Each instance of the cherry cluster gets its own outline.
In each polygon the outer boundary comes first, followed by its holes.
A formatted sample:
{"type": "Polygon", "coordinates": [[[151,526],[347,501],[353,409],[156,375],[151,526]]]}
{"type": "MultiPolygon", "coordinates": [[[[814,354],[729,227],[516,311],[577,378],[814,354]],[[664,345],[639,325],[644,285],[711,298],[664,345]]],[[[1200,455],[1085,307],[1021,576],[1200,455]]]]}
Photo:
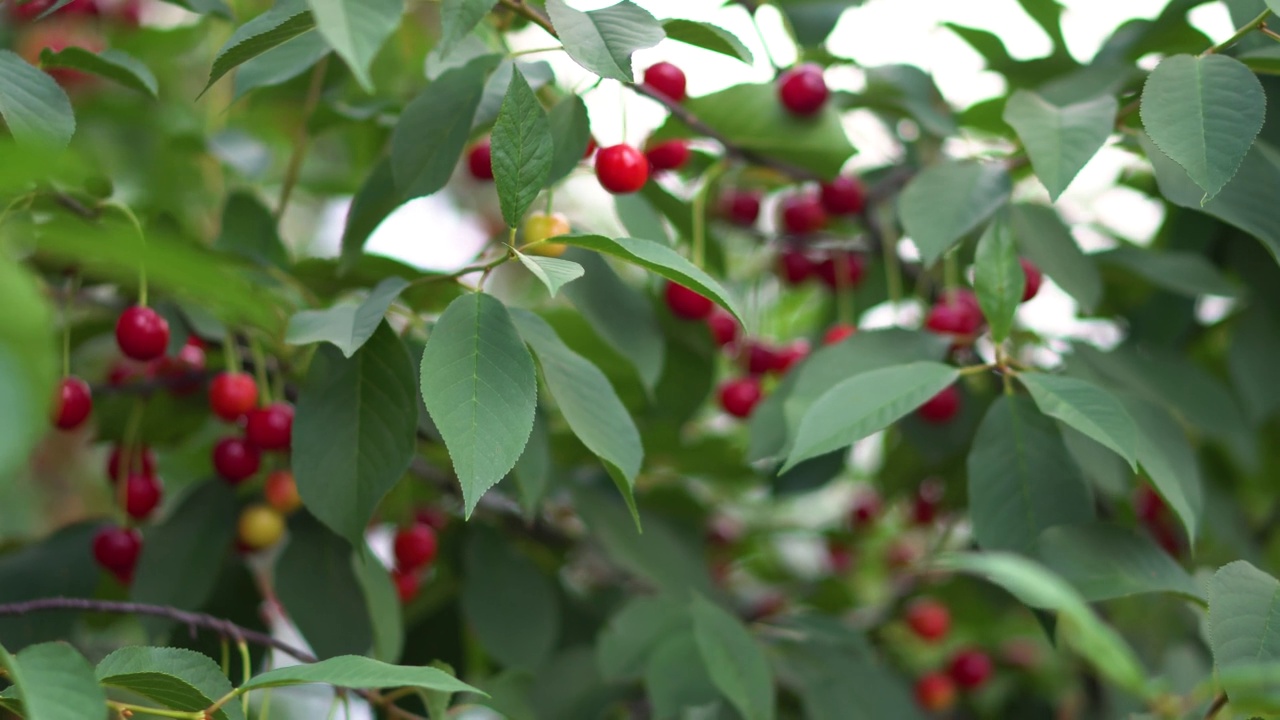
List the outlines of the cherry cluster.
{"type": "Polygon", "coordinates": [[[402,603],[408,603],[418,594],[424,576],[429,572],[436,557],[438,548],[437,531],[443,529],[448,517],[435,509],[425,509],[418,512],[413,522],[407,527],[400,529],[394,537],[393,546],[395,561],[392,577],[399,598],[402,603]]]}
{"type": "MultiPolygon", "coordinates": [[[[104,26],[135,28],[141,23],[143,0],[74,0],[42,19],[57,0],[11,0],[6,3],[10,20],[19,30],[14,50],[27,62],[39,66],[41,53],[45,48],[57,52],[69,47],[82,47],[95,53],[105,49],[106,44],[102,31],[104,26]]],[[[67,90],[84,88],[93,84],[93,75],[69,68],[50,68],[45,71],[57,82],[67,90]]]]}

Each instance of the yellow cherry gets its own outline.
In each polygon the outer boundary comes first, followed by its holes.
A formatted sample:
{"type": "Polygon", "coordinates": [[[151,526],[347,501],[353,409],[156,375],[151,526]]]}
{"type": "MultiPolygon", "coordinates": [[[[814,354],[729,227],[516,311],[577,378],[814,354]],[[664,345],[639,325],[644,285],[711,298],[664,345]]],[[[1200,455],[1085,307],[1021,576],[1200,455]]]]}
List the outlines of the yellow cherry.
{"type": "Polygon", "coordinates": [[[524,234],[525,246],[520,249],[527,254],[555,257],[560,256],[568,247],[562,243],[549,243],[540,241],[570,233],[571,228],[567,219],[562,213],[534,213],[529,216],[524,225],[524,234]]]}

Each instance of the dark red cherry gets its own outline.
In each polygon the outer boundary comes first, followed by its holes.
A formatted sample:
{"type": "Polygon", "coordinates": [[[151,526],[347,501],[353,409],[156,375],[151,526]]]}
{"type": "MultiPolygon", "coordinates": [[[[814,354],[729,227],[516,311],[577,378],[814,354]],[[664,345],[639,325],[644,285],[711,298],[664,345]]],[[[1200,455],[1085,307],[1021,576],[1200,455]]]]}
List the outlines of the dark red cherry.
{"type": "Polygon", "coordinates": [[[644,76],[644,84],[673,101],[678,103],[684,100],[686,96],[686,78],[684,73],[681,69],[669,62],[660,62],[646,69],[644,76]]]}
{"type": "Polygon", "coordinates": [[[53,410],[53,423],[60,430],[71,430],[80,426],[86,421],[92,410],[92,396],[90,386],[83,380],[74,376],[69,376],[62,379],[59,385],[58,392],[53,410]]]}
{"type": "Polygon", "coordinates": [[[136,473],[128,476],[125,491],[126,499],[125,506],[127,514],[135,520],[141,521],[148,518],[162,500],[163,488],[159,479],[153,474],[136,473]]]}
{"type": "Polygon", "coordinates": [[[832,215],[844,215],[857,214],[861,212],[865,203],[865,190],[858,178],[851,176],[840,176],[831,182],[823,184],[821,188],[821,201],[826,212],[832,215]]]}
{"type": "Polygon", "coordinates": [[[260,454],[258,449],[244,439],[237,437],[229,437],[221,439],[214,447],[212,453],[213,465],[218,474],[231,485],[237,485],[256,473],[260,466],[260,454]]]}
{"type": "Polygon", "coordinates": [[[1025,258],[1019,258],[1019,262],[1024,273],[1025,279],[1024,291],[1021,300],[1025,302],[1030,300],[1036,296],[1042,284],[1043,276],[1039,269],[1029,260],[1025,258]]]}
{"type": "Polygon", "coordinates": [[[119,346],[124,355],[132,359],[144,362],[154,360],[164,355],[169,341],[169,326],[167,320],[149,307],[134,306],[127,308],[120,316],[115,327],[115,335],[119,346]]]}
{"type": "Polygon", "coordinates": [[[838,290],[842,283],[850,287],[856,287],[861,281],[865,272],[865,261],[863,256],[859,253],[845,251],[834,251],[818,262],[815,268],[815,273],[826,286],[833,290],[838,290]]]}
{"type": "Polygon", "coordinates": [[[721,386],[719,392],[720,403],[725,412],[737,418],[747,418],[762,397],[762,390],[758,379],[751,377],[729,381],[721,386]]]}
{"type": "Polygon", "coordinates": [[[690,151],[688,142],[684,140],[671,140],[652,145],[645,153],[652,170],[657,171],[680,169],[690,158],[690,151]]]}
{"type": "Polygon", "coordinates": [[[416,570],[430,564],[435,558],[437,551],[437,540],[435,531],[428,525],[421,523],[416,523],[410,527],[398,532],[394,540],[394,552],[397,567],[403,570],[416,570]]]}
{"type": "Polygon", "coordinates": [[[284,403],[275,403],[248,413],[245,431],[245,439],[260,450],[282,450],[290,447],[294,410],[291,405],[284,403]]]}
{"type": "Polygon", "coordinates": [[[961,395],[957,387],[953,385],[944,389],[920,406],[917,411],[920,418],[926,422],[933,424],[945,424],[949,422],[958,414],[961,404],[961,395]]]}
{"type": "Polygon", "coordinates": [[[492,166],[490,141],[486,139],[473,146],[469,151],[467,157],[468,168],[473,178],[480,181],[492,181],[494,177],[492,166]]]}
{"type": "Polygon", "coordinates": [[[965,689],[975,689],[985,684],[992,672],[992,663],[990,659],[985,653],[975,649],[966,649],[957,653],[949,664],[948,673],[957,685],[965,689]]]}
{"type": "Polygon", "coordinates": [[[717,307],[712,312],[705,320],[717,345],[723,347],[731,344],[737,339],[740,328],[736,319],[728,312],[717,307]]]}
{"type": "Polygon", "coordinates": [[[778,270],[783,280],[790,285],[797,285],[803,283],[815,274],[816,266],[813,260],[801,249],[788,248],[782,250],[778,256],[778,270]]]}
{"type": "Polygon", "coordinates": [[[665,288],[665,297],[666,303],[673,314],[680,318],[688,320],[702,320],[710,316],[716,306],[713,301],[698,293],[672,281],[667,281],[665,288]]]}
{"type": "Polygon", "coordinates": [[[618,144],[600,149],[596,154],[595,167],[598,181],[609,192],[615,194],[628,194],[640,190],[648,180],[649,170],[649,161],[637,148],[626,144],[618,144]]]}
{"type": "Polygon", "coordinates": [[[789,69],[780,75],[777,82],[777,87],[780,101],[787,110],[796,115],[803,116],[813,115],[821,109],[830,95],[824,79],[822,69],[813,64],[804,64],[789,69]]]}
{"type": "Polygon", "coordinates": [[[412,571],[405,571],[398,568],[392,570],[391,575],[393,583],[396,588],[398,598],[402,604],[407,604],[413,600],[419,592],[421,584],[421,579],[419,573],[412,571]]]}
{"type": "Polygon", "coordinates": [[[105,526],[97,531],[92,542],[92,552],[97,563],[117,577],[121,582],[127,584],[131,581],[142,547],[142,539],[137,530],[113,526],[105,526]]]}
{"type": "Polygon", "coordinates": [[[727,220],[733,224],[743,227],[753,227],[760,215],[762,196],[759,191],[742,189],[726,189],[719,198],[719,212],[727,220]]]}
{"type": "Polygon", "coordinates": [[[209,404],[215,415],[224,420],[234,422],[257,406],[258,398],[258,389],[255,380],[251,374],[236,372],[222,372],[213,378],[209,391],[209,404]]]}
{"type": "Polygon", "coordinates": [[[802,235],[814,233],[822,229],[827,221],[826,213],[817,196],[810,194],[793,194],[782,199],[780,206],[782,217],[782,225],[786,232],[795,235],[802,235]]]}

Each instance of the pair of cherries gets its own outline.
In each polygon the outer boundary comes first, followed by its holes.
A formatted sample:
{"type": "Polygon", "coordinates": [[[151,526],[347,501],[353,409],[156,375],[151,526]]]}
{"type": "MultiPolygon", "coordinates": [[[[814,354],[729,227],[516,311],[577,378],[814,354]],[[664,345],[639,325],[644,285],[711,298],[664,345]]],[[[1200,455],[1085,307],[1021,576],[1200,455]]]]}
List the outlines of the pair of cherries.
{"type": "Polygon", "coordinates": [[[293,407],[286,403],[274,403],[258,408],[259,389],[252,375],[240,372],[222,372],[214,378],[209,388],[209,404],[215,415],[227,422],[244,421],[244,435],[225,437],[215,444],[212,453],[214,467],[218,474],[230,484],[237,485],[259,472],[262,451],[282,451],[290,448],[294,413],[293,407]]]}

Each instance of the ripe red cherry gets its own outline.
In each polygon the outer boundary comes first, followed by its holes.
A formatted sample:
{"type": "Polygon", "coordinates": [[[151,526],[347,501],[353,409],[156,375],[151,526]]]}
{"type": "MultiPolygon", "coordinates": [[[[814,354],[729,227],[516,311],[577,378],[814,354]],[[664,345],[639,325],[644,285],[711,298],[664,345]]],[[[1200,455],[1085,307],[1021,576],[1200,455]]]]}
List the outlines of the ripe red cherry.
{"type": "Polygon", "coordinates": [[[736,189],[726,189],[719,198],[719,213],[732,224],[744,227],[753,227],[760,215],[762,196],[760,192],[752,190],[736,189]]]}
{"type": "Polygon", "coordinates": [[[260,450],[280,450],[289,448],[291,444],[291,435],[294,412],[293,406],[284,403],[275,403],[248,413],[245,434],[246,440],[260,450]]]}
{"type": "Polygon", "coordinates": [[[131,581],[142,547],[142,539],[137,530],[113,526],[106,526],[97,531],[92,542],[92,552],[97,563],[117,577],[121,582],[127,584],[131,581]]]}
{"type": "Polygon", "coordinates": [[[201,346],[188,340],[174,357],[166,356],[154,361],[153,375],[168,381],[168,389],[173,395],[184,396],[190,394],[199,388],[199,379],[190,376],[205,369],[206,362],[205,353],[201,346]]]}
{"type": "Polygon", "coordinates": [[[914,688],[914,693],[917,703],[926,710],[937,712],[947,710],[955,704],[956,696],[956,690],[955,685],[951,678],[941,673],[930,673],[921,677],[917,682],[914,688]]]}
{"type": "Polygon", "coordinates": [[[799,339],[774,352],[772,371],[780,375],[784,374],[808,356],[810,349],[808,342],[803,339],[799,339]]]}
{"type": "Polygon", "coordinates": [[[443,532],[449,522],[449,515],[438,507],[425,507],[415,511],[415,520],[419,523],[424,524],[430,527],[438,533],[443,532]]]}
{"type": "Polygon", "coordinates": [[[415,598],[420,589],[421,582],[419,574],[413,571],[406,571],[396,568],[391,573],[392,580],[396,588],[397,594],[401,604],[407,604],[415,598]]]}
{"type": "Polygon", "coordinates": [[[595,165],[598,181],[609,192],[615,194],[628,194],[640,190],[648,180],[649,170],[649,162],[639,150],[627,144],[619,144],[600,149],[596,154],[595,165]]]}
{"type": "Polygon", "coordinates": [[[1153,523],[1162,519],[1166,510],[1166,506],[1162,498],[1149,485],[1140,484],[1134,492],[1133,504],[1137,517],[1147,523],[1153,523]]]}
{"type": "Polygon", "coordinates": [[[930,309],[925,322],[926,327],[933,332],[958,336],[956,341],[971,341],[973,336],[978,332],[984,322],[984,318],[975,295],[970,290],[956,289],[944,293],[937,303],[930,309]]]}
{"type": "Polygon", "coordinates": [[[949,422],[958,414],[961,404],[961,395],[958,389],[953,385],[944,389],[920,406],[917,411],[919,417],[924,421],[931,424],[945,424],[949,422]]]}
{"type": "Polygon", "coordinates": [[[163,488],[161,482],[155,475],[136,473],[128,476],[125,490],[126,498],[125,505],[127,513],[131,518],[141,521],[149,517],[162,500],[163,488]]]}
{"type": "Polygon", "coordinates": [[[836,215],[859,214],[865,205],[865,190],[862,184],[855,176],[840,176],[831,182],[823,184],[821,188],[821,201],[824,208],[829,214],[836,215]]]}
{"type": "Polygon", "coordinates": [[[713,301],[692,290],[672,281],[667,281],[665,288],[665,301],[672,313],[680,318],[688,320],[701,320],[710,316],[716,306],[713,301]]]}
{"type": "Polygon", "coordinates": [[[945,491],[945,486],[936,479],[926,479],[919,485],[912,507],[912,521],[918,525],[926,525],[932,523],[937,517],[945,491]]]}
{"type": "Polygon", "coordinates": [[[778,255],[778,269],[783,280],[790,285],[798,285],[810,278],[816,271],[816,265],[808,255],[799,249],[784,249],[778,255]]]}
{"type": "Polygon", "coordinates": [[[865,260],[860,253],[846,252],[833,252],[816,264],[815,273],[826,286],[833,290],[838,290],[842,282],[849,287],[856,287],[860,282],[865,272],[865,260]]]}
{"type": "Polygon", "coordinates": [[[748,341],[745,346],[741,359],[743,368],[753,376],[775,371],[781,363],[778,351],[764,343],[759,341],[748,341]]]}
{"type": "Polygon", "coordinates": [[[480,181],[492,181],[494,177],[491,161],[491,150],[490,141],[486,139],[475,145],[469,150],[467,157],[468,167],[473,178],[480,181]]]}
{"type": "Polygon", "coordinates": [[[754,377],[749,377],[730,381],[721,385],[719,392],[720,403],[725,412],[737,418],[748,418],[755,407],[762,397],[762,390],[758,379],[754,377]]]}
{"type": "Polygon", "coordinates": [[[70,376],[62,379],[60,383],[53,413],[53,421],[56,427],[62,430],[72,430],[83,424],[92,411],[92,398],[90,386],[83,380],[77,377],[70,376]]]}
{"type": "Polygon", "coordinates": [[[260,464],[260,454],[258,449],[242,438],[236,437],[228,437],[221,440],[214,446],[212,454],[213,464],[217,473],[231,485],[237,485],[253,475],[258,471],[260,464]]]}
{"type": "Polygon", "coordinates": [[[116,324],[115,333],[117,342],[124,355],[132,359],[144,362],[154,360],[164,355],[169,341],[169,326],[167,321],[150,307],[133,306],[126,309],[120,316],[116,324]]]}
{"type": "MultiPolygon", "coordinates": [[[[57,0],[33,0],[24,3],[12,0],[8,4],[10,17],[18,21],[29,21],[34,20],[51,7],[57,0]]],[[[99,15],[99,10],[95,0],[74,0],[58,10],[54,15],[99,15]]]]}
{"type": "Polygon", "coordinates": [[[209,391],[209,403],[214,414],[226,421],[234,422],[257,406],[258,390],[254,377],[246,373],[232,372],[222,372],[213,378],[209,391]]]}
{"type": "Polygon", "coordinates": [[[156,456],[147,446],[132,447],[124,468],[121,463],[126,459],[126,451],[120,444],[112,447],[108,460],[107,467],[108,478],[113,484],[118,482],[122,474],[127,475],[139,474],[146,475],[154,475],[156,471],[156,456]]]}
{"type": "Polygon", "coordinates": [[[852,336],[856,333],[856,327],[846,323],[837,323],[829,328],[824,335],[823,345],[834,345],[852,336]]]}
{"type": "Polygon", "coordinates": [[[645,70],[643,81],[645,85],[675,102],[682,102],[686,96],[686,77],[682,70],[669,62],[659,62],[645,70]]]}
{"type": "Polygon", "coordinates": [[[950,626],[950,615],[947,607],[935,600],[924,598],[918,598],[908,605],[905,612],[906,621],[916,635],[925,641],[932,642],[938,641],[948,633],[950,626]]]}
{"type": "Polygon", "coordinates": [[[878,494],[873,490],[867,489],[860,493],[855,499],[850,511],[850,524],[854,530],[866,528],[871,525],[880,514],[882,509],[882,502],[878,494]]]}
{"type": "Polygon", "coordinates": [[[782,199],[781,203],[782,223],[786,232],[797,235],[803,235],[813,233],[823,228],[827,220],[826,213],[817,197],[811,194],[793,194],[782,199]]]}
{"type": "Polygon", "coordinates": [[[588,143],[585,152],[584,150],[583,160],[589,159],[596,151],[598,147],[597,140],[593,137],[589,137],[588,143]]]}
{"type": "Polygon", "coordinates": [[[397,568],[404,570],[416,570],[430,564],[435,558],[437,551],[437,540],[435,532],[430,526],[422,523],[415,523],[414,525],[397,533],[394,540],[394,551],[397,568]]]}
{"type": "Polygon", "coordinates": [[[1036,296],[1041,286],[1043,279],[1043,275],[1033,263],[1025,258],[1019,258],[1019,262],[1024,273],[1025,279],[1024,293],[1021,299],[1024,302],[1028,301],[1036,296]]]}
{"type": "Polygon", "coordinates": [[[948,673],[958,686],[967,689],[975,689],[984,684],[990,676],[992,671],[992,662],[986,654],[976,649],[967,649],[957,653],[949,664],[948,673]]]}
{"type": "Polygon", "coordinates": [[[822,69],[813,64],[803,64],[792,68],[781,74],[777,82],[778,95],[781,102],[786,109],[795,115],[808,116],[818,112],[824,105],[829,95],[822,69]]]}
{"type": "Polygon", "coordinates": [[[672,170],[680,168],[686,163],[690,156],[689,143],[684,140],[670,140],[653,145],[644,153],[653,171],[672,170]]]}
{"type": "Polygon", "coordinates": [[[717,307],[712,312],[706,319],[707,324],[713,338],[718,346],[724,347],[732,343],[737,339],[740,328],[736,319],[728,312],[717,307]]]}

